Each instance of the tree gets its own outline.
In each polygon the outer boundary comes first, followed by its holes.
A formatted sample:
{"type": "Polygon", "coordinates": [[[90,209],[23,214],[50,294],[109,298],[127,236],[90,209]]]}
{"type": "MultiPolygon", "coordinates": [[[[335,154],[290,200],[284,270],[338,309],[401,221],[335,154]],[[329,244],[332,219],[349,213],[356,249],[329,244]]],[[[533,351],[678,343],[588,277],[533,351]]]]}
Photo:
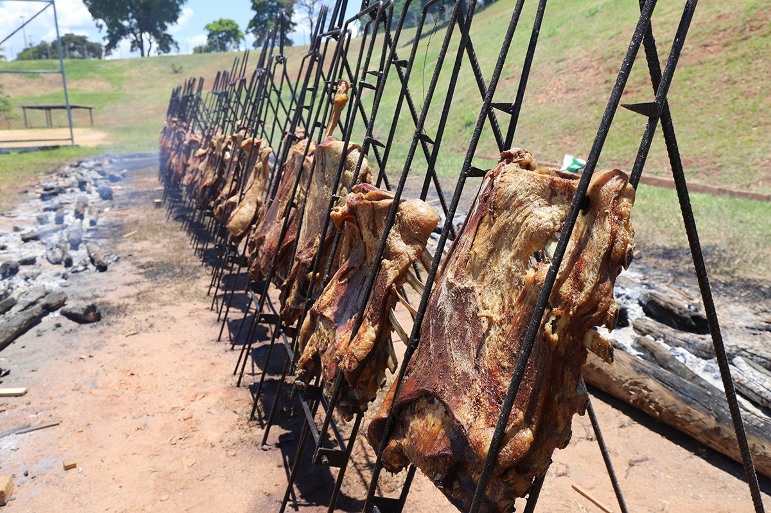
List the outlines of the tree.
{"type": "MultiPolygon", "coordinates": [[[[61,37],[63,57],[69,59],[101,59],[102,55],[102,44],[88,41],[86,36],[69,33],[61,37]]],[[[17,60],[29,60],[52,59],[58,58],[58,49],[56,39],[49,43],[42,41],[38,44],[33,46],[29,46],[20,52],[17,56],[17,60]]]]}
{"type": "Polygon", "coordinates": [[[212,53],[212,48],[207,44],[202,44],[204,45],[199,45],[194,47],[193,49],[193,53],[195,54],[212,53]]]}
{"type": "Polygon", "coordinates": [[[173,48],[178,49],[178,43],[166,32],[169,26],[176,23],[182,11],[182,6],[187,0],[125,0],[117,2],[113,0],[83,0],[100,30],[107,30],[105,50],[108,54],[115,49],[121,40],[129,39],[132,51],[138,50],[142,57],[149,55],[155,45],[158,54],[171,52],[173,48]]]}
{"type": "MultiPolygon", "coordinates": [[[[74,59],[102,59],[103,47],[100,43],[88,41],[86,36],[67,33],[61,37],[62,50],[65,58],[74,59]]],[[[58,51],[55,40],[50,43],[50,53],[53,58],[58,55],[58,51]]]]}
{"type": "Polygon", "coordinates": [[[49,53],[50,49],[48,44],[45,42],[41,42],[36,45],[32,45],[28,46],[16,55],[16,60],[38,60],[51,58],[59,54],[55,53],[51,56],[49,53]]]}
{"type": "Polygon", "coordinates": [[[418,23],[422,14],[422,9],[424,4],[424,0],[412,0],[407,10],[406,15],[404,11],[406,0],[395,0],[393,11],[393,18],[392,22],[395,24],[404,13],[405,15],[404,24],[405,28],[415,27],[418,23]]]}
{"type": "Polygon", "coordinates": [[[300,9],[307,17],[309,24],[309,36],[310,38],[313,34],[315,23],[318,18],[318,10],[322,4],[322,0],[296,0],[296,4],[298,5],[300,9]]]}
{"type": "Polygon", "coordinates": [[[0,119],[4,122],[6,126],[10,126],[10,121],[13,116],[12,113],[12,106],[10,101],[10,97],[6,95],[3,89],[3,84],[0,84],[0,119]]]}
{"type": "MultiPolygon", "coordinates": [[[[284,28],[284,33],[288,36],[289,33],[293,32],[296,24],[291,20],[294,13],[294,0],[252,0],[252,10],[256,13],[250,21],[246,29],[255,36],[254,47],[259,48],[271,34],[275,26],[277,15],[283,11],[285,15],[286,24],[284,28]]],[[[284,44],[289,47],[293,44],[292,40],[286,37],[284,44]]]]}
{"type": "Polygon", "coordinates": [[[238,25],[234,20],[221,18],[205,25],[204,29],[207,31],[207,45],[212,49],[219,51],[230,51],[233,47],[238,48],[240,41],[244,38],[244,34],[240,29],[238,25]]]}
{"type": "MultiPolygon", "coordinates": [[[[100,59],[102,56],[102,44],[88,41],[86,36],[67,33],[61,37],[62,49],[64,58],[73,59],[100,59]]],[[[54,59],[58,58],[58,48],[56,40],[49,42],[42,41],[36,45],[27,47],[17,55],[17,60],[27,60],[54,59]]]]}

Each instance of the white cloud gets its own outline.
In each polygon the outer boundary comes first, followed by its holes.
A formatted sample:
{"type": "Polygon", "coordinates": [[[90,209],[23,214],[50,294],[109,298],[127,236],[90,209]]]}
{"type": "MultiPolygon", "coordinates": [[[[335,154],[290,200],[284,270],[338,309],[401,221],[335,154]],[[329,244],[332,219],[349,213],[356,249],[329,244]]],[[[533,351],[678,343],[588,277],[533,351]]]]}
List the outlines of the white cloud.
{"type": "Polygon", "coordinates": [[[198,34],[198,35],[186,38],[184,45],[180,45],[180,51],[183,53],[192,53],[194,48],[198,46],[206,44],[207,40],[207,36],[204,34],[198,34]]]}
{"type": "Polygon", "coordinates": [[[193,9],[189,7],[184,7],[180,16],[175,24],[169,26],[168,32],[173,35],[176,34],[186,26],[190,21],[194,15],[193,9]]]}
{"type": "Polygon", "coordinates": [[[138,51],[131,52],[131,44],[129,40],[125,39],[119,42],[117,46],[110,55],[104,57],[109,60],[118,59],[122,59],[134,57],[138,57],[140,55],[138,51]]]}
{"type": "MultiPolygon", "coordinates": [[[[32,20],[30,19],[46,5],[34,2],[4,2],[0,7],[0,39],[3,39],[20,27],[24,20],[31,20],[27,25],[4,44],[8,57],[12,58],[24,48],[24,36],[26,36],[26,44],[31,45],[37,44],[41,41],[53,41],[56,37],[53,8],[49,7],[45,9],[32,20]]],[[[81,0],[57,0],[56,9],[60,34],[73,33],[87,36],[92,40],[97,41],[101,40],[91,15],[81,0]]]]}
{"type": "Polygon", "coordinates": [[[243,43],[241,43],[245,45],[245,48],[252,49],[254,44],[255,38],[255,36],[250,32],[246,32],[245,35],[243,43]]]}
{"type": "Polygon", "coordinates": [[[57,8],[57,15],[61,33],[66,33],[68,32],[90,34],[96,32],[96,25],[90,13],[81,0],[57,0],[56,4],[57,8]]]}

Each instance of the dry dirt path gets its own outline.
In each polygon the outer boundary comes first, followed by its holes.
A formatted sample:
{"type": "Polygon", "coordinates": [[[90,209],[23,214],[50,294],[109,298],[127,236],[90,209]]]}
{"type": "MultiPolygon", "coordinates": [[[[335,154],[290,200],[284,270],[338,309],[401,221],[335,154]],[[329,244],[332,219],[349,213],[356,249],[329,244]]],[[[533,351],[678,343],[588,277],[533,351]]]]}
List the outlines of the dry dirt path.
{"type": "MultiPolygon", "coordinates": [[[[154,165],[134,168],[115,195],[115,205],[105,219],[101,245],[122,257],[104,273],[82,273],[72,277],[67,293],[72,298],[97,302],[103,310],[102,322],[81,326],[54,314],[0,353],[0,367],[12,369],[1,385],[29,387],[24,397],[0,399],[0,433],[28,423],[33,426],[59,422],[55,427],[0,438],[0,475],[13,473],[16,489],[4,512],[276,512],[285,487],[287,463],[294,453],[298,416],[287,418],[272,433],[269,449],[258,448],[259,426],[248,420],[250,404],[246,390],[235,388],[232,370],[236,356],[224,342],[216,342],[218,326],[206,295],[210,271],[191,252],[186,235],[175,221],[166,219],[166,210],[152,208],[152,200],[160,196],[154,165]],[[62,463],[71,458],[78,468],[64,472],[62,463]]],[[[741,470],[736,464],[604,397],[594,400],[630,511],[707,512],[751,512],[748,488],[740,481],[741,470]]],[[[601,511],[571,488],[578,485],[618,512],[591,429],[585,417],[576,419],[570,448],[555,453],[537,512],[601,511]]],[[[344,511],[359,511],[373,452],[358,441],[353,464],[345,478],[341,506],[344,511]]],[[[300,478],[297,499],[303,512],[321,512],[334,474],[317,469],[300,478]]],[[[455,511],[425,478],[417,477],[405,511],[416,513],[455,511]]],[[[768,480],[763,481],[766,508],[771,509],[768,480]]],[[[385,486],[400,482],[392,477],[385,486]]]]}

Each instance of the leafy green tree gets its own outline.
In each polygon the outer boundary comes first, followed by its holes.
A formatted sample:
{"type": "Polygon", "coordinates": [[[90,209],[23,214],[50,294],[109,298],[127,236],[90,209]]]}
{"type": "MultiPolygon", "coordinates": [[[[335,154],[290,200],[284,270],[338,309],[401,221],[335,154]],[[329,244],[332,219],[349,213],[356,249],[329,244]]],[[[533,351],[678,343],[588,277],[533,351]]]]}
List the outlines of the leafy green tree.
{"type": "Polygon", "coordinates": [[[240,29],[238,25],[234,20],[221,18],[205,25],[204,29],[207,31],[207,45],[212,49],[218,51],[228,51],[235,47],[238,48],[240,41],[244,38],[244,34],[240,29]]]}
{"type": "Polygon", "coordinates": [[[12,118],[12,106],[10,101],[10,97],[5,93],[3,88],[3,84],[0,84],[0,120],[2,120],[6,126],[10,126],[10,121],[12,118]]]}
{"type": "MultiPolygon", "coordinates": [[[[61,37],[62,49],[65,58],[74,59],[102,59],[103,46],[100,43],[88,41],[86,36],[67,33],[61,37]]],[[[53,59],[57,54],[56,40],[49,43],[50,53],[53,59]]]]}
{"type": "MultiPolygon", "coordinates": [[[[292,20],[294,12],[294,0],[252,0],[252,10],[256,13],[250,21],[246,29],[255,36],[254,47],[257,48],[261,47],[275,27],[277,15],[283,11],[287,22],[284,30],[287,35],[293,31],[296,25],[292,20]]],[[[285,40],[285,45],[290,46],[294,43],[287,37],[285,40]]]]}
{"type": "Polygon", "coordinates": [[[129,39],[132,51],[138,50],[142,57],[149,55],[155,45],[158,54],[169,53],[174,49],[178,49],[178,43],[166,32],[170,25],[176,23],[182,11],[182,7],[187,0],[83,0],[100,30],[107,30],[105,50],[108,54],[115,49],[121,40],[129,39]]]}
{"type": "MultiPolygon", "coordinates": [[[[404,27],[407,28],[416,26],[420,18],[424,1],[420,0],[412,0],[406,14],[405,13],[404,27]]],[[[404,11],[406,0],[395,0],[393,11],[393,23],[397,23],[399,19],[404,13],[404,11]]]]}
{"type": "MultiPolygon", "coordinates": [[[[102,55],[102,44],[88,41],[86,36],[69,33],[61,36],[62,49],[64,58],[69,59],[101,59],[102,55]]],[[[41,42],[36,45],[27,47],[17,55],[17,60],[29,60],[52,59],[58,58],[58,49],[56,40],[49,42],[41,42]]]]}
{"type": "Polygon", "coordinates": [[[45,42],[41,42],[36,45],[30,45],[17,54],[16,60],[38,60],[52,58],[58,55],[57,53],[49,54],[50,50],[49,44],[45,42]]]}
{"type": "Polygon", "coordinates": [[[309,23],[309,34],[312,35],[318,18],[319,10],[324,0],[295,0],[296,5],[298,6],[300,10],[306,17],[309,23]]]}
{"type": "Polygon", "coordinates": [[[204,45],[199,45],[194,47],[193,49],[193,53],[195,54],[212,53],[212,48],[207,44],[202,44],[204,45]]]}

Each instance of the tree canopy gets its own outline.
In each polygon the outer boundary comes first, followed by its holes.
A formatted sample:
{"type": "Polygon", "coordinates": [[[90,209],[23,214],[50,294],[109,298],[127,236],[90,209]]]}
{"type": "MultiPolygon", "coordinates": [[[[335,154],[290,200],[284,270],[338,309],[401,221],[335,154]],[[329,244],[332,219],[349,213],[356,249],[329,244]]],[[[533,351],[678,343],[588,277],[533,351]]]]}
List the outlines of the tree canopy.
{"type": "Polygon", "coordinates": [[[174,49],[178,49],[178,44],[167,32],[169,26],[176,23],[182,11],[182,6],[187,0],[123,0],[117,2],[113,0],[84,0],[85,5],[97,23],[98,29],[107,31],[105,51],[110,54],[117,46],[121,40],[129,39],[132,51],[138,50],[142,57],[149,55],[154,45],[158,54],[169,53],[174,49]]]}
{"type": "Polygon", "coordinates": [[[238,48],[240,41],[244,38],[244,34],[234,20],[221,18],[207,24],[204,28],[207,32],[207,46],[214,51],[228,51],[235,47],[238,48]]]}
{"type": "Polygon", "coordinates": [[[10,126],[9,124],[12,117],[12,107],[9,96],[5,93],[3,88],[3,84],[0,84],[0,120],[2,120],[6,126],[10,126]]]}
{"type": "MultiPolygon", "coordinates": [[[[296,23],[292,21],[294,10],[294,0],[252,0],[252,10],[256,13],[250,21],[246,29],[255,36],[254,47],[259,48],[268,38],[275,27],[277,15],[283,11],[285,13],[286,25],[283,30],[287,36],[294,30],[296,23]]],[[[285,46],[292,46],[292,40],[287,37],[285,41],[285,46]]]]}
{"type": "MultiPolygon", "coordinates": [[[[61,37],[62,49],[64,58],[73,59],[102,59],[102,44],[89,41],[86,36],[67,33],[61,37]]],[[[58,58],[58,50],[56,40],[49,42],[42,41],[36,45],[27,47],[18,54],[16,60],[29,60],[52,59],[58,58]]]]}

